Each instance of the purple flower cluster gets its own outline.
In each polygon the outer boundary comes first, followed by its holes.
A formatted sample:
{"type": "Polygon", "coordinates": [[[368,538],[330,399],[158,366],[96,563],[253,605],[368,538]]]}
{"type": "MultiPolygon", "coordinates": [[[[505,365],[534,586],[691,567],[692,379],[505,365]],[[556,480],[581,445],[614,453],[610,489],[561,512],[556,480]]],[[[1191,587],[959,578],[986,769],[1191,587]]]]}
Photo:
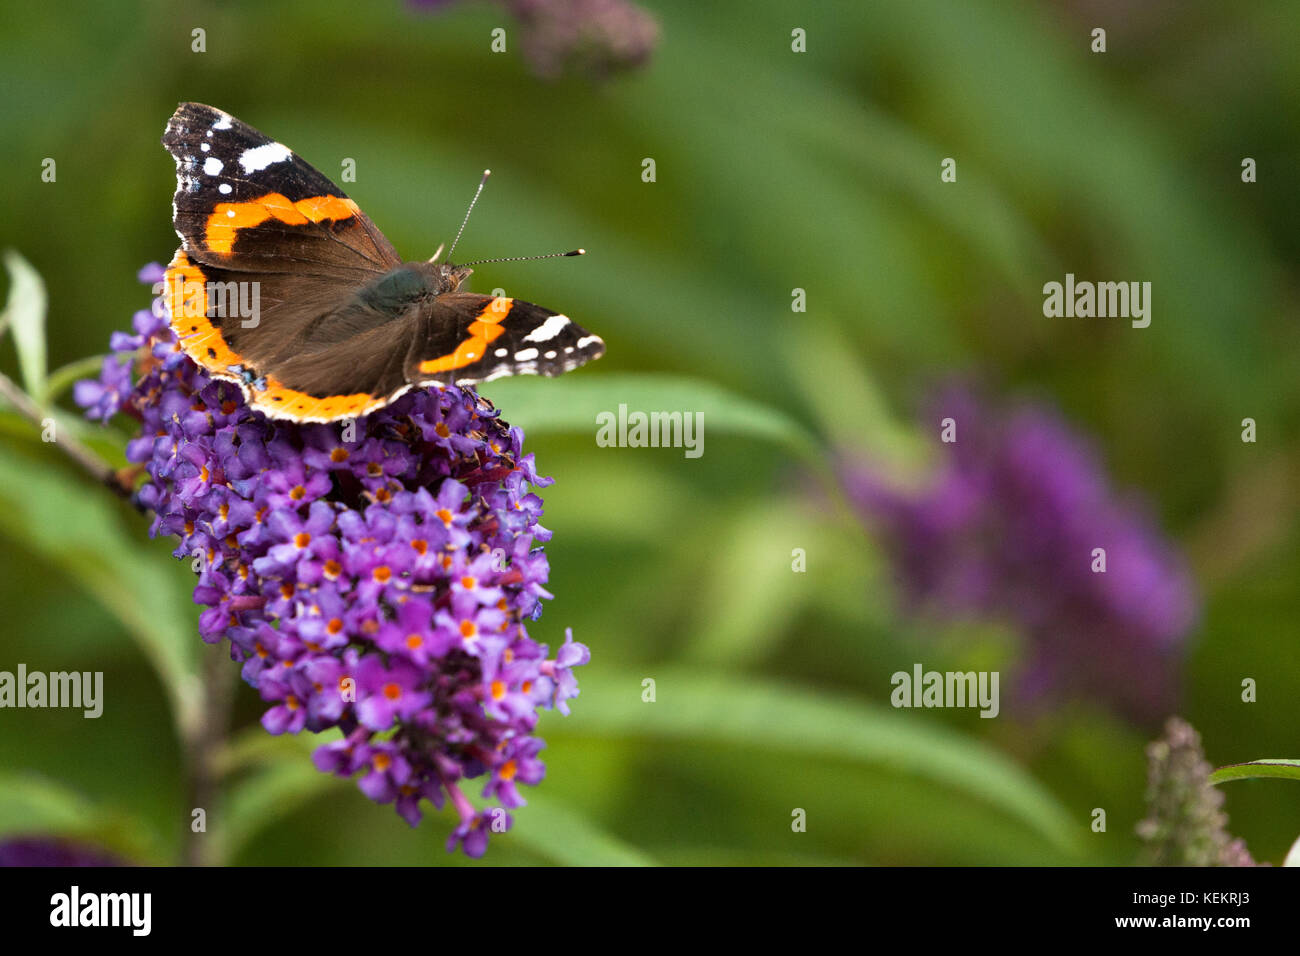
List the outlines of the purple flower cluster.
{"type": "MultiPolygon", "coordinates": [[[[554,78],[570,68],[601,78],[615,71],[640,66],[648,60],[658,40],[659,26],[650,14],[626,0],[502,0],[502,5],[523,27],[521,48],[532,69],[540,76],[554,78]]],[[[455,0],[410,0],[415,7],[429,8],[449,6],[455,0]]]]}
{"type": "Polygon", "coordinates": [[[1002,618],[1018,626],[1030,641],[1031,657],[1020,689],[1027,700],[1060,689],[1106,699],[1137,719],[1151,720],[1166,712],[1176,687],[1180,649],[1198,614],[1195,590],[1183,562],[1136,505],[1116,497],[1092,449],[1051,410],[1033,405],[1004,411],[989,406],[969,390],[952,388],[933,401],[927,427],[952,418],[957,441],[942,445],[943,457],[933,481],[920,492],[903,492],[889,485],[875,469],[851,463],[842,469],[848,494],[867,520],[881,531],[912,608],[951,618],[972,614],[1002,618]],[[1094,570],[1098,548],[1105,551],[1105,571],[1094,570]]]}
{"type": "Polygon", "coordinates": [[[1257,866],[1243,840],[1232,836],[1227,830],[1228,818],[1222,808],[1225,801],[1224,792],[1210,783],[1211,765],[1205,758],[1199,734],[1191,725],[1177,717],[1170,717],[1166,723],[1164,736],[1147,746],[1148,784],[1146,796],[1149,815],[1137,824],[1137,833],[1144,843],[1141,865],[1188,866],[1257,866]]]}
{"type": "MultiPolygon", "coordinates": [[[[317,748],[313,762],[324,772],[353,777],[371,800],[391,804],[413,826],[420,822],[422,798],[440,809],[448,798],[461,819],[447,843],[477,857],[484,852],[489,833],[510,827],[508,810],[524,804],[516,786],[542,780],[541,740],[532,735],[541,707],[568,713],[566,700],[578,694],[571,668],[588,662],[588,650],[569,636],[554,658],[528,636],[524,621],[539,617],[548,573],[541,499],[528,488],[550,485],[521,450],[523,435],[470,389],[415,390],[386,408],[354,422],[312,425],[275,422],[247,408],[237,386],[208,378],[180,349],[159,309],[135,314],[133,335],[115,335],[99,381],[79,383],[75,398],[94,417],[105,419],[121,409],[141,423],[126,455],[148,474],[137,498],[154,516],[151,532],[179,537],[175,556],[195,562],[201,637],[211,643],[227,638],[244,677],[269,705],[261,721],[270,734],[341,729],[342,738],[317,748]],[[460,779],[486,775],[485,796],[501,807],[477,811],[457,786],[460,779]]],[[[150,266],[140,279],[157,282],[162,271],[150,266]]]]}

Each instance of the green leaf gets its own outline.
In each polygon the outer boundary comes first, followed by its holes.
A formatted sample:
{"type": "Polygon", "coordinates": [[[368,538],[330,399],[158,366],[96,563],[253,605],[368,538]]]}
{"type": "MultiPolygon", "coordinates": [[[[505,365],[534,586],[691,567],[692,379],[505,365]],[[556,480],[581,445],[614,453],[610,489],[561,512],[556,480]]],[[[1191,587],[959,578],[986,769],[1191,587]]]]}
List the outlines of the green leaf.
{"type": "Polygon", "coordinates": [[[621,373],[601,376],[570,377],[544,383],[522,377],[495,381],[479,389],[500,408],[504,419],[530,433],[543,432],[587,433],[595,437],[598,427],[597,416],[606,411],[618,417],[619,405],[626,405],[629,411],[702,413],[705,435],[723,433],[751,437],[781,443],[802,455],[815,459],[818,455],[816,444],[806,430],[783,412],[741,396],[710,382],[680,376],[621,373]]]}
{"type": "Polygon", "coordinates": [[[102,808],[67,787],[31,773],[18,774],[0,774],[0,839],[18,836],[51,836],[87,842],[114,852],[132,862],[159,863],[163,860],[157,837],[141,820],[119,811],[102,808]]]}
{"type": "Polygon", "coordinates": [[[197,666],[199,642],[195,616],[168,567],[166,551],[149,551],[132,542],[121,526],[116,501],[104,490],[71,481],[59,470],[0,450],[0,532],[62,569],[120,621],[157,672],[169,696],[176,722],[184,737],[197,726],[201,696],[197,666]]]}
{"type": "Polygon", "coordinates": [[[1243,763],[1227,765],[1216,769],[1210,775],[1210,784],[1217,784],[1236,780],[1260,778],[1274,778],[1300,780],[1300,759],[1262,759],[1243,763]]]}
{"type": "Polygon", "coordinates": [[[789,373],[810,406],[822,430],[837,448],[857,450],[880,463],[914,472],[923,467],[930,455],[927,443],[911,424],[897,419],[862,361],[856,357],[852,343],[833,324],[809,322],[787,332],[783,353],[789,357],[789,373]]]}
{"type": "MultiPolygon", "coordinates": [[[[318,771],[304,752],[292,753],[292,758],[265,764],[247,777],[233,784],[220,815],[213,828],[220,848],[216,858],[219,863],[228,864],[251,839],[268,826],[283,819],[318,795],[347,783],[345,779],[318,771]]],[[[319,740],[312,737],[311,744],[320,744],[319,740]]]]}
{"type": "Polygon", "coordinates": [[[47,298],[44,282],[38,272],[16,251],[7,250],[3,256],[10,275],[11,285],[8,301],[0,323],[0,332],[11,327],[25,389],[28,394],[39,400],[44,394],[47,363],[45,329],[47,298]]]}
{"type": "Polygon", "coordinates": [[[518,819],[509,832],[508,839],[523,845],[558,864],[570,866],[641,866],[654,865],[655,861],[637,849],[592,824],[570,807],[531,787],[525,794],[527,805],[513,812],[518,819]]]}
{"type": "MultiPolygon", "coordinates": [[[[336,733],[271,737],[258,727],[240,735],[226,747],[218,762],[223,773],[252,767],[252,772],[231,786],[221,826],[221,860],[229,861],[254,835],[319,794],[349,782],[344,778],[319,772],[310,761],[310,753],[320,745],[340,736],[336,733]]],[[[633,847],[582,818],[575,810],[532,787],[525,790],[526,806],[514,812],[519,819],[507,838],[561,865],[622,866],[653,865],[654,861],[633,847]]]]}
{"type": "Polygon", "coordinates": [[[668,669],[648,668],[644,676],[656,679],[656,703],[642,702],[642,675],[584,674],[581,692],[561,730],[566,735],[602,737],[625,735],[675,739],[682,738],[853,761],[887,768],[928,779],[998,807],[1067,852],[1078,852],[1078,826],[1057,799],[1026,771],[994,748],[930,722],[869,703],[759,679],[723,674],[704,675],[668,669]]]}
{"type": "Polygon", "coordinates": [[[83,358],[69,363],[50,373],[46,382],[44,393],[36,398],[47,405],[80,380],[88,378],[97,378],[103,365],[105,355],[97,355],[83,358]]]}
{"type": "Polygon", "coordinates": [[[808,581],[807,575],[793,571],[793,548],[800,547],[823,557],[811,539],[814,533],[805,510],[793,504],[768,500],[759,503],[746,502],[708,528],[713,541],[727,541],[729,546],[714,553],[708,547],[698,583],[700,599],[694,603],[689,652],[692,663],[738,668],[762,659],[809,602],[821,595],[808,581]]]}

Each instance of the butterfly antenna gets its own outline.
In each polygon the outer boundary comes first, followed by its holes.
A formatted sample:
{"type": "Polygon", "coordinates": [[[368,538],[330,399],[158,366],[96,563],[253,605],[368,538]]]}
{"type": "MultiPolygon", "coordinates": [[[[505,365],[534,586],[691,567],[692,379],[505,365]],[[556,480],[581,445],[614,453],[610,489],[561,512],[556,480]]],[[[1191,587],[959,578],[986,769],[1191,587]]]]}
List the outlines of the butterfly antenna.
{"type": "Polygon", "coordinates": [[[495,258],[474,261],[462,264],[464,266],[470,266],[487,263],[491,263],[515,261],[526,261],[558,257],[565,257],[585,255],[585,249],[578,249],[570,251],[542,255],[495,258]]]}
{"type": "Polygon", "coordinates": [[[454,252],[457,244],[484,187],[490,174],[490,169],[485,169],[474,196],[468,208],[464,218],[448,253],[448,261],[454,252]]]}

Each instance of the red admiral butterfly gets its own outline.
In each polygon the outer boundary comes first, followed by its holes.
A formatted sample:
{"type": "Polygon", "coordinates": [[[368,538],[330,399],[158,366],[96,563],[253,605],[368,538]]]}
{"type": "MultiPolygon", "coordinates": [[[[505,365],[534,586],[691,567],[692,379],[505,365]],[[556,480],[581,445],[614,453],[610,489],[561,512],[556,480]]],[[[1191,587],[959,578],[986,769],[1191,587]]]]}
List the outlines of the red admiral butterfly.
{"type": "Polygon", "coordinates": [[[472,268],[441,262],[404,262],[367,216],[330,180],[279,143],[220,110],[197,103],[183,103],[168,122],[162,141],[176,162],[178,182],[173,204],[174,227],[182,242],[168,268],[166,292],[173,327],[185,352],[212,376],[240,384],[249,405],[271,417],[321,423],[361,415],[387,405],[410,388],[429,385],[467,385],[518,374],[558,375],[604,354],[604,343],[562,315],[522,300],[457,291],[472,268]]]}

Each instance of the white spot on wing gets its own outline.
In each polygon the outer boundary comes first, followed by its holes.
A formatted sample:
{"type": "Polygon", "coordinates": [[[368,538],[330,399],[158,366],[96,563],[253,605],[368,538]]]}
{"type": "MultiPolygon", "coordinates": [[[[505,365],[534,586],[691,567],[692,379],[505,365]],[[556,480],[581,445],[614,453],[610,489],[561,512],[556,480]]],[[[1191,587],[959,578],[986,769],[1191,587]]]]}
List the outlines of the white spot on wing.
{"type": "Polygon", "coordinates": [[[214,156],[210,156],[205,161],[203,167],[204,173],[210,176],[218,175],[222,171],[224,164],[220,159],[214,156]]]}
{"type": "Polygon", "coordinates": [[[578,348],[584,348],[589,345],[595,343],[603,343],[599,336],[590,335],[579,339],[576,344],[578,348]]]}
{"type": "MultiPolygon", "coordinates": [[[[221,117],[212,127],[213,130],[224,130],[232,128],[232,119],[230,115],[225,113],[221,113],[221,117]]],[[[210,131],[208,135],[212,135],[210,131]]]]}
{"type": "Polygon", "coordinates": [[[226,183],[221,183],[218,188],[220,193],[224,195],[229,195],[232,191],[232,187],[226,183]]]}
{"type": "Polygon", "coordinates": [[[507,356],[508,350],[504,348],[499,348],[494,352],[495,356],[499,358],[507,356]]]}
{"type": "Polygon", "coordinates": [[[246,173],[256,172],[274,163],[285,161],[292,156],[292,152],[282,144],[275,141],[245,150],[239,157],[240,164],[246,173]]]}
{"type": "Polygon", "coordinates": [[[517,351],[514,356],[515,360],[521,362],[525,362],[533,360],[537,358],[539,353],[538,349],[533,348],[517,351]]]}
{"type": "Polygon", "coordinates": [[[570,319],[566,316],[558,314],[549,317],[535,329],[522,339],[526,342],[545,342],[551,340],[570,324],[570,319]]]}

